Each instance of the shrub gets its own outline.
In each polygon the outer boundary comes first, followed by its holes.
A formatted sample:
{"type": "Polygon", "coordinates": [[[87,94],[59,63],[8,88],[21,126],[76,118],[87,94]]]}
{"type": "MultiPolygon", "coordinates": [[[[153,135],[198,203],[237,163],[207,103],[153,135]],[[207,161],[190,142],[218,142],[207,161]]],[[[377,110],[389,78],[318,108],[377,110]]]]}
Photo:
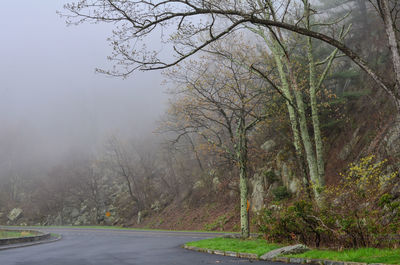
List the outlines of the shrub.
{"type": "Polygon", "coordinates": [[[287,199],[291,197],[291,195],[286,186],[279,186],[271,191],[273,192],[272,193],[275,199],[275,200],[280,201],[287,199]]]}
{"type": "Polygon", "coordinates": [[[386,161],[374,163],[374,156],[365,157],[357,164],[351,164],[347,173],[341,174],[342,178],[341,182],[337,185],[326,187],[324,193],[324,205],[319,208],[308,200],[298,199],[291,202],[284,202],[264,210],[260,213],[258,223],[259,230],[263,233],[266,239],[278,242],[299,242],[312,246],[326,246],[342,248],[367,247],[389,247],[398,246],[400,242],[400,203],[390,192],[394,184],[399,181],[396,174],[385,174],[383,169],[386,161]]]}
{"type": "Polygon", "coordinates": [[[279,207],[275,207],[270,209],[265,209],[259,216],[260,220],[259,230],[264,234],[266,239],[272,241],[284,243],[295,241],[296,242],[302,242],[303,244],[319,246],[323,235],[326,231],[322,229],[315,214],[315,210],[311,202],[303,200],[294,202],[293,204],[283,204],[279,207]]]}

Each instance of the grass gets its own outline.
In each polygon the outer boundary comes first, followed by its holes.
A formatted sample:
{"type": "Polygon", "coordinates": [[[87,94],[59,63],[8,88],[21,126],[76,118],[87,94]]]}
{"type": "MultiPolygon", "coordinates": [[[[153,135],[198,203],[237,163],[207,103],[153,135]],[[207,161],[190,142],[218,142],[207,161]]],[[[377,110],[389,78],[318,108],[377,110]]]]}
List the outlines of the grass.
{"type": "Polygon", "coordinates": [[[207,239],[186,243],[186,245],[191,246],[210,249],[214,250],[229,251],[247,253],[252,253],[256,254],[260,256],[274,249],[281,247],[281,245],[268,243],[264,240],[258,239],[250,239],[246,240],[231,238],[214,238],[212,239],[207,239]]]}
{"type": "Polygon", "coordinates": [[[60,234],[52,233],[50,233],[50,234],[52,238],[56,238],[60,237],[60,234]]]}
{"type": "Polygon", "coordinates": [[[0,230],[0,239],[13,238],[24,237],[28,236],[32,236],[35,235],[31,233],[26,231],[14,231],[0,230]]]}
{"type": "Polygon", "coordinates": [[[311,250],[302,254],[291,255],[287,257],[297,257],[315,259],[322,259],[338,261],[349,261],[353,262],[374,263],[396,264],[400,264],[400,249],[387,249],[365,248],[359,249],[353,249],[340,251],[320,250],[311,250]]]}

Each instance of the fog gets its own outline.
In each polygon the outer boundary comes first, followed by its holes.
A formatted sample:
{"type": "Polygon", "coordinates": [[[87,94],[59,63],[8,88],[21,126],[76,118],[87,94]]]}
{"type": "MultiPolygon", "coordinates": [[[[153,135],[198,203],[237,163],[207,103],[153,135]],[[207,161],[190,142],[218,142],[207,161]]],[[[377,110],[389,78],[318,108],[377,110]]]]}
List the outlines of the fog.
{"type": "Polygon", "coordinates": [[[4,157],[13,152],[19,159],[27,162],[31,160],[55,163],[67,155],[95,150],[108,136],[117,134],[129,138],[139,137],[150,134],[155,128],[155,123],[165,108],[166,96],[161,85],[162,78],[160,72],[139,72],[124,80],[95,73],[95,68],[111,68],[113,64],[106,59],[112,50],[106,40],[111,34],[112,25],[100,24],[96,25],[86,24],[78,26],[67,26],[64,19],[55,14],[57,10],[62,11],[63,4],[69,2],[46,0],[38,1],[22,0],[20,1],[3,1],[0,11],[1,42],[0,55],[0,137],[4,157]]]}

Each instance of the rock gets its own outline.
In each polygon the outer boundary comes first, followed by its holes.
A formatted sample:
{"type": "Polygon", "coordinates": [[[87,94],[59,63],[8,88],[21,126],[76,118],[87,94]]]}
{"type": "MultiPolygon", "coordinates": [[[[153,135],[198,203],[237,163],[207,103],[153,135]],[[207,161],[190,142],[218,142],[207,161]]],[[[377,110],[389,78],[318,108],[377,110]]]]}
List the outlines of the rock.
{"type": "Polygon", "coordinates": [[[196,190],[203,188],[204,188],[204,184],[203,181],[199,180],[200,181],[196,181],[193,186],[193,189],[196,190]]]}
{"type": "Polygon", "coordinates": [[[274,147],[276,147],[277,144],[276,143],[274,140],[270,140],[266,141],[263,145],[262,143],[261,148],[262,149],[267,152],[268,152],[272,151],[274,147]]]}
{"type": "Polygon", "coordinates": [[[339,154],[339,158],[344,161],[348,158],[354,148],[359,141],[361,137],[358,135],[360,128],[357,128],[354,133],[353,132],[352,138],[349,143],[345,144],[339,154]]]}
{"type": "Polygon", "coordinates": [[[86,225],[91,223],[90,220],[90,218],[89,213],[85,212],[84,214],[79,215],[79,216],[73,224],[74,225],[86,225]]]}
{"type": "Polygon", "coordinates": [[[261,210],[264,206],[265,191],[264,186],[264,178],[262,174],[256,173],[251,181],[253,191],[251,195],[251,208],[253,212],[257,212],[261,210]]]}
{"type": "Polygon", "coordinates": [[[309,250],[310,249],[306,246],[301,244],[296,244],[298,245],[294,245],[281,248],[273,250],[261,256],[260,259],[264,260],[268,260],[276,257],[282,255],[292,254],[296,254],[303,253],[309,250]]]}
{"type": "Polygon", "coordinates": [[[283,184],[286,186],[291,193],[295,193],[295,194],[299,191],[299,187],[301,187],[301,185],[299,182],[299,181],[294,174],[293,170],[289,167],[287,163],[282,162],[281,171],[281,176],[283,184]]]}
{"type": "Polygon", "coordinates": [[[52,224],[57,225],[63,225],[63,221],[62,218],[61,213],[58,213],[58,214],[54,220],[54,223],[52,224]]]}
{"type": "Polygon", "coordinates": [[[88,206],[85,204],[84,203],[81,207],[80,212],[81,214],[85,212],[86,211],[88,206]]]}
{"type": "Polygon", "coordinates": [[[400,183],[396,183],[393,187],[391,191],[391,193],[394,197],[395,198],[400,198],[400,183]]]}
{"type": "MultiPolygon", "coordinates": [[[[400,123],[395,122],[393,126],[389,129],[388,133],[385,135],[384,139],[386,152],[392,156],[396,157],[400,157],[400,123]]],[[[400,117],[396,117],[395,120],[400,119],[400,117]]]]}
{"type": "Polygon", "coordinates": [[[73,208],[70,215],[72,217],[70,218],[75,218],[79,216],[80,215],[80,211],[78,209],[74,208],[73,208]]]}
{"type": "Polygon", "coordinates": [[[216,190],[214,191],[218,190],[218,188],[220,185],[221,184],[219,179],[218,177],[214,177],[212,181],[213,183],[213,190],[216,190]]]}
{"type": "Polygon", "coordinates": [[[15,208],[11,210],[7,217],[9,220],[10,221],[14,221],[21,217],[22,215],[23,210],[19,208],[15,208]]]}
{"type": "Polygon", "coordinates": [[[151,208],[152,210],[157,212],[158,211],[162,208],[161,207],[160,201],[156,200],[151,206],[151,208]]]}
{"type": "Polygon", "coordinates": [[[282,182],[282,183],[288,190],[289,191],[294,194],[298,194],[301,190],[302,185],[301,181],[296,174],[294,169],[296,168],[296,159],[292,156],[288,155],[288,153],[284,151],[281,151],[277,154],[276,159],[276,166],[278,170],[277,174],[282,182]]]}

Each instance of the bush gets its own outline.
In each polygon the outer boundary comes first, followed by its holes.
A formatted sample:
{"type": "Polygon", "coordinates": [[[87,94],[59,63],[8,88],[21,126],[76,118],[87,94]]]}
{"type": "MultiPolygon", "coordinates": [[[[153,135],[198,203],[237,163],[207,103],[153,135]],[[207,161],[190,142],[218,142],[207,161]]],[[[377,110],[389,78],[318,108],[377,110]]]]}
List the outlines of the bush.
{"type": "Polygon", "coordinates": [[[275,207],[271,209],[266,209],[259,215],[260,221],[259,229],[264,235],[267,240],[282,243],[293,242],[300,242],[307,245],[311,245],[320,246],[321,239],[327,234],[327,231],[321,227],[320,222],[316,214],[314,206],[310,202],[303,200],[294,202],[293,204],[283,204],[279,207],[275,207]]]}
{"type": "Polygon", "coordinates": [[[398,246],[400,242],[400,203],[390,192],[394,184],[399,181],[396,174],[384,174],[384,165],[386,161],[373,163],[373,155],[362,159],[358,164],[351,164],[346,174],[341,174],[342,178],[341,182],[337,185],[326,187],[324,194],[324,203],[322,207],[318,208],[311,202],[307,200],[299,200],[282,203],[261,211],[258,222],[259,229],[267,239],[278,242],[300,242],[304,244],[317,247],[321,245],[342,248],[369,247],[391,247],[398,246]]]}
{"type": "Polygon", "coordinates": [[[280,201],[287,199],[291,197],[291,195],[286,186],[280,186],[272,190],[272,193],[275,199],[275,200],[280,201]]]}

